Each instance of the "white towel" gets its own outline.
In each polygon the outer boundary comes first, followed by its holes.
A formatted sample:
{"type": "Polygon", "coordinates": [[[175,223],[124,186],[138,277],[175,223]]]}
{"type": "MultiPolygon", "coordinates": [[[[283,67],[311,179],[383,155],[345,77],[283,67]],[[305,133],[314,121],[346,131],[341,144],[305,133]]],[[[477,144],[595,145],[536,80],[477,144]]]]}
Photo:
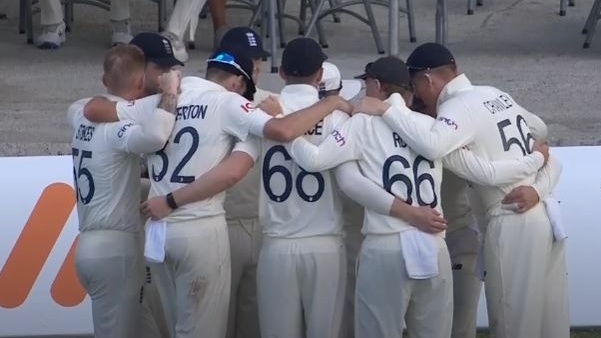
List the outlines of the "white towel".
{"type": "Polygon", "coordinates": [[[400,241],[404,260],[407,273],[411,279],[429,279],[435,277],[439,274],[438,263],[438,253],[439,249],[436,236],[417,230],[404,231],[400,233],[400,241]]]}
{"type": "Polygon", "coordinates": [[[550,196],[544,199],[544,204],[551,224],[554,237],[555,241],[559,242],[567,238],[567,234],[566,229],[563,222],[559,203],[554,197],[550,196]]]}
{"type": "Polygon", "coordinates": [[[145,240],[144,255],[147,261],[153,263],[162,263],[165,258],[166,227],[167,226],[166,222],[162,221],[151,221],[146,224],[145,229],[145,240]]]}

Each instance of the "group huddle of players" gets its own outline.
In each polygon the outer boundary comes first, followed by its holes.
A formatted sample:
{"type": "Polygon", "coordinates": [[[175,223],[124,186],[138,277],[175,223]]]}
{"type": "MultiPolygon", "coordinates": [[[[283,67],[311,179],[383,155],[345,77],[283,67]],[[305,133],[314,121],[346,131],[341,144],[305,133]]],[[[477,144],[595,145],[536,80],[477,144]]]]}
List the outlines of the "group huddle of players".
{"type": "Polygon", "coordinates": [[[290,41],[282,53],[280,75],[285,85],[277,95],[258,88],[262,60],[270,54],[264,50],[260,36],[247,27],[236,27],[225,34],[219,47],[207,61],[205,77],[181,77],[181,62],[174,55],[170,40],[156,33],[140,33],[127,45],[114,46],[105,56],[103,82],[108,94],[79,100],[69,107],[80,234],[75,263],[80,281],[91,297],[95,337],[104,338],[160,337],[183,338],[261,337],[266,338],[399,338],[403,336],[429,338],[475,338],[477,304],[484,283],[491,331],[497,338],[569,338],[569,323],[565,245],[560,222],[549,215],[556,204],[551,195],[562,168],[546,147],[547,128],[543,121],[519,105],[510,95],[494,87],[472,85],[447,48],[434,42],[418,46],[405,61],[391,55],[370,62],[356,80],[342,81],[339,71],[313,39],[301,38],[290,41]],[[360,93],[359,80],[364,82],[364,95],[360,93]]]}

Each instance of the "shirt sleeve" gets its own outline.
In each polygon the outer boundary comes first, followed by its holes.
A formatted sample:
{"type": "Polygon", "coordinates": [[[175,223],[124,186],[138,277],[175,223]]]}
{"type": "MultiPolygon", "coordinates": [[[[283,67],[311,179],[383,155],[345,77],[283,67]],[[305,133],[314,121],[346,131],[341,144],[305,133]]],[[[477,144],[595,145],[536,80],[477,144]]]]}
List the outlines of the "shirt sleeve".
{"type": "Polygon", "coordinates": [[[554,189],[560,178],[562,170],[562,164],[554,156],[550,156],[548,162],[542,169],[538,171],[536,176],[535,181],[531,186],[535,189],[539,196],[540,200],[542,200],[550,195],[554,189]]]}
{"type": "Polygon", "coordinates": [[[461,100],[457,99],[445,102],[438,109],[438,117],[437,119],[412,111],[408,107],[391,106],[385,113],[383,117],[390,127],[400,135],[403,139],[414,151],[431,160],[439,159],[451,152],[468,144],[473,140],[475,133],[475,122],[471,113],[466,105],[461,100]]]}
{"type": "Polygon", "coordinates": [[[114,149],[136,154],[151,153],[159,150],[164,146],[168,139],[175,122],[174,115],[156,107],[156,123],[148,125],[157,127],[148,128],[143,125],[130,121],[120,121],[112,124],[108,131],[108,144],[114,149]]]}
{"type": "Polygon", "coordinates": [[[122,101],[117,103],[116,106],[117,115],[119,120],[128,120],[132,121],[137,124],[142,124],[149,119],[149,114],[157,108],[159,104],[161,99],[161,95],[157,94],[133,101],[122,101]]]}
{"type": "Polygon", "coordinates": [[[389,215],[391,207],[394,201],[395,197],[366,177],[361,173],[357,164],[354,160],[338,166],[334,171],[337,183],[343,193],[356,202],[368,209],[381,214],[389,215]]]}
{"type": "Polygon", "coordinates": [[[295,162],[306,171],[313,172],[318,172],[333,168],[347,161],[356,160],[360,158],[360,151],[356,139],[359,134],[354,131],[358,128],[357,124],[358,118],[353,117],[346,122],[339,128],[332,131],[320,145],[315,145],[308,141],[303,137],[298,138],[285,146],[295,162]]]}
{"type": "Polygon", "coordinates": [[[263,137],[263,132],[265,125],[272,117],[263,111],[255,107],[252,103],[241,96],[234,93],[229,93],[232,95],[227,95],[220,104],[220,112],[222,115],[222,123],[225,132],[243,141],[251,134],[256,136],[263,137]]]}
{"type": "Polygon", "coordinates": [[[67,120],[69,124],[73,129],[77,128],[75,120],[82,114],[86,103],[91,99],[89,98],[85,98],[77,101],[71,104],[68,109],[67,114],[67,120]]]}
{"type": "Polygon", "coordinates": [[[244,141],[240,141],[235,144],[232,152],[238,151],[243,152],[247,154],[252,158],[254,162],[256,162],[260,152],[260,139],[255,136],[250,136],[244,141]]]}
{"type": "Polygon", "coordinates": [[[460,149],[451,153],[443,158],[443,166],[450,170],[458,176],[480,185],[493,186],[517,182],[537,172],[544,165],[544,158],[542,154],[538,152],[534,152],[519,159],[491,161],[485,159],[466,149],[460,149]]]}

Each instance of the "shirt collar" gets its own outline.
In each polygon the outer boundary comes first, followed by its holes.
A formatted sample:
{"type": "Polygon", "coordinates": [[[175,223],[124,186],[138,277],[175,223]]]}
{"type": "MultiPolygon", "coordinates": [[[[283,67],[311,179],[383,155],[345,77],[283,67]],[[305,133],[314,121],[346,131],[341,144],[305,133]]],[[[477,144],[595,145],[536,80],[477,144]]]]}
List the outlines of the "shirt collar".
{"type": "Polygon", "coordinates": [[[403,97],[398,93],[393,93],[383,102],[385,102],[391,105],[391,106],[400,108],[401,107],[406,107],[406,103],[403,97]]]}
{"type": "Polygon", "coordinates": [[[197,89],[202,88],[200,89],[214,90],[227,91],[224,87],[216,83],[199,77],[193,76],[188,76],[181,79],[181,87],[187,89],[197,89]]]}
{"type": "Polygon", "coordinates": [[[286,85],[282,90],[280,95],[280,99],[290,108],[295,109],[299,107],[306,107],[311,105],[319,101],[319,93],[317,89],[313,86],[305,84],[295,84],[293,85],[286,85]]]}
{"type": "Polygon", "coordinates": [[[472,89],[473,87],[470,81],[465,74],[460,74],[451,81],[445,86],[441,92],[437,101],[437,106],[439,106],[443,103],[459,93],[463,91],[472,89]]]}

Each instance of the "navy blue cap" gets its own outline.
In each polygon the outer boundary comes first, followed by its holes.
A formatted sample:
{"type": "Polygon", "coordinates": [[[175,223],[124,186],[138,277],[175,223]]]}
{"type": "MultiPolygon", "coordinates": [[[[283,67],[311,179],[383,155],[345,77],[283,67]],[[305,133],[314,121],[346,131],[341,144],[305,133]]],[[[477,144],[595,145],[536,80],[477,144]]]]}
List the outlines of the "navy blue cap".
{"type": "Polygon", "coordinates": [[[387,57],[382,57],[373,62],[369,63],[366,65],[364,74],[354,77],[360,79],[374,78],[384,84],[389,84],[409,88],[411,87],[410,76],[405,63],[400,58],[393,56],[385,56],[387,57]]]}
{"type": "Polygon", "coordinates": [[[286,75],[298,77],[305,77],[316,73],[322,66],[324,61],[327,60],[327,55],[324,54],[320,46],[316,41],[309,38],[300,37],[293,40],[288,43],[283,51],[281,65],[282,70],[286,75]]]}
{"type": "Polygon", "coordinates": [[[449,65],[455,65],[455,59],[451,52],[443,45],[436,43],[425,43],[416,48],[407,59],[407,68],[412,76],[418,72],[425,71],[439,67],[449,65]]]}
{"type": "Polygon", "coordinates": [[[248,27],[236,27],[227,31],[220,42],[220,48],[235,49],[241,49],[253,59],[257,59],[272,56],[269,52],[265,50],[260,36],[253,30],[248,27]]]}
{"type": "Polygon", "coordinates": [[[254,97],[254,93],[256,92],[256,87],[252,77],[253,67],[253,62],[251,57],[237,49],[220,48],[214,53],[213,53],[207,61],[207,69],[213,68],[217,68],[234,75],[241,75],[245,80],[247,87],[247,91],[242,95],[247,99],[252,101],[254,97]]]}
{"type": "Polygon", "coordinates": [[[144,32],[136,35],[130,42],[130,44],[135,45],[143,51],[147,62],[152,62],[162,67],[184,66],[184,63],[175,58],[171,42],[165,37],[157,33],[149,32],[144,32]]]}

